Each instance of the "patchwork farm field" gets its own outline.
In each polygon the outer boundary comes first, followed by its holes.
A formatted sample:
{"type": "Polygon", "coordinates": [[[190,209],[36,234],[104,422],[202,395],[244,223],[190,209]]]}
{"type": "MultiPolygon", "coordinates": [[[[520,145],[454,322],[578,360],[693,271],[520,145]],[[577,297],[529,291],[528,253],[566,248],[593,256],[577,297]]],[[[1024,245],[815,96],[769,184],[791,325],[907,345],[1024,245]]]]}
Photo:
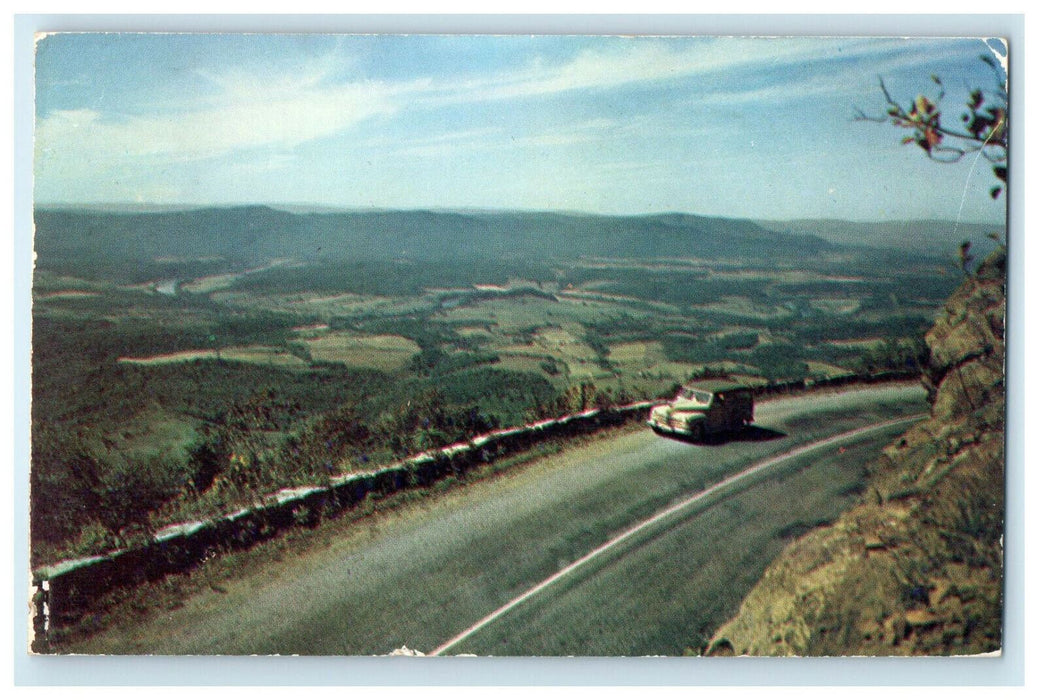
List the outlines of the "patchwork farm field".
{"type": "Polygon", "coordinates": [[[402,369],[421,348],[413,341],[398,335],[364,335],[341,331],[329,331],[323,334],[302,338],[302,342],[306,345],[310,356],[314,361],[336,363],[393,372],[402,369]]]}
{"type": "MultiPolygon", "coordinates": [[[[389,242],[389,252],[362,257],[303,257],[279,253],[265,258],[246,245],[217,254],[203,245],[198,256],[151,251],[131,253],[140,228],[163,227],[163,217],[128,220],[117,215],[40,213],[33,295],[33,559],[36,564],[110,548],[171,521],[222,511],[284,486],[309,483],[504,426],[603,404],[668,396],[694,375],[728,375],[754,385],[886,370],[917,370],[925,352],[922,337],[959,274],[938,256],[842,247],[795,235],[759,253],[724,229],[701,251],[641,250],[615,255],[614,232],[624,220],[592,218],[593,231],[608,225],[608,242],[591,233],[585,250],[540,228],[545,243],[512,256],[484,252],[479,242],[452,255],[389,242]],[[105,232],[78,247],[73,232],[98,225],[105,232]]],[[[703,221],[695,217],[679,235],[701,240],[703,221]]],[[[219,210],[233,230],[244,212],[219,210]]],[[[352,251],[354,246],[329,244],[323,250],[352,251]]],[[[272,229],[276,230],[301,224],[292,217],[272,229]]],[[[628,219],[627,226],[665,225],[628,219]]]]}

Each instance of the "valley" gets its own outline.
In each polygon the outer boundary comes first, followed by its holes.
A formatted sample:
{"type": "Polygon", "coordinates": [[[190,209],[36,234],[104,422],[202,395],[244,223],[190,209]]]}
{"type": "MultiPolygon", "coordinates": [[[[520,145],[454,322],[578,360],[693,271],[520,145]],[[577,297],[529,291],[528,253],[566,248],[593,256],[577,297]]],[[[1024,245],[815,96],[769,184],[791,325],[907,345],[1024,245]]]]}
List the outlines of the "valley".
{"type": "Polygon", "coordinates": [[[36,564],[104,551],[170,522],[218,513],[272,490],[374,465],[488,430],[595,406],[666,396],[692,376],[729,374],[754,386],[890,370],[917,372],[925,352],[921,337],[960,273],[941,254],[845,246],[810,236],[772,233],[746,221],[683,216],[613,217],[532,213],[354,212],[311,214],[256,207],[134,214],[42,209],[37,213],[37,266],[34,279],[33,559],[36,564]]]}

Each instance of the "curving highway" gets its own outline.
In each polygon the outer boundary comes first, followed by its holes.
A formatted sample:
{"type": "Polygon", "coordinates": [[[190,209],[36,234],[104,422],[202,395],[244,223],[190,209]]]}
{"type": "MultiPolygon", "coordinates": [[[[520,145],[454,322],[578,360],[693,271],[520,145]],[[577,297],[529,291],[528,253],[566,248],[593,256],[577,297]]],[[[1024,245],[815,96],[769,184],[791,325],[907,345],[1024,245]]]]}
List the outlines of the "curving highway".
{"type": "Polygon", "coordinates": [[[85,653],[382,655],[404,646],[427,653],[497,655],[677,655],[706,638],[729,617],[783,546],[809,528],[835,519],[860,493],[865,465],[927,409],[923,389],[912,385],[885,386],[779,399],[756,405],[756,429],[710,445],[658,437],[647,429],[611,434],[476,484],[357,521],[336,523],[299,553],[242,573],[186,600],[184,606],[100,633],[66,651],[85,653]]]}

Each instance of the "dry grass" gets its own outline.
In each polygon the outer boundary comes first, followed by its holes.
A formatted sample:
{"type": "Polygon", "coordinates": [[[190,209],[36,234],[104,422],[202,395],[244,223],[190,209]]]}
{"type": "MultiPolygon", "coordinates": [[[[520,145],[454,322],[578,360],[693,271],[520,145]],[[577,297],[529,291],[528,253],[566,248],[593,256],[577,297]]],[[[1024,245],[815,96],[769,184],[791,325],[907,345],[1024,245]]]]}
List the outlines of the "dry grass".
{"type": "Polygon", "coordinates": [[[814,308],[828,313],[839,314],[850,314],[856,312],[860,307],[860,301],[851,299],[824,298],[820,299],[814,299],[810,301],[810,306],[814,308]]]}
{"type": "Polygon", "coordinates": [[[269,346],[239,346],[216,349],[202,349],[181,351],[141,357],[121,357],[117,360],[122,363],[149,366],[186,362],[201,359],[219,359],[227,361],[244,362],[282,367],[303,368],[307,366],[306,362],[283,349],[269,346]]]}
{"type": "Polygon", "coordinates": [[[807,364],[809,373],[813,375],[823,375],[830,378],[834,377],[847,375],[851,373],[850,371],[840,367],[826,363],[813,361],[808,361],[807,364]]]}
{"type": "Polygon", "coordinates": [[[720,301],[698,305],[694,307],[707,311],[724,313],[751,318],[764,319],[786,316],[792,312],[780,306],[770,308],[760,304],[756,304],[746,297],[723,297],[720,301]]]}
{"type": "Polygon", "coordinates": [[[191,293],[206,294],[230,287],[242,276],[240,273],[228,273],[199,278],[181,285],[183,290],[191,293]]]}
{"type": "Polygon", "coordinates": [[[336,331],[304,339],[314,360],[343,363],[349,366],[371,368],[386,371],[394,371],[403,367],[420,349],[416,343],[404,337],[395,335],[361,335],[349,332],[336,331]]]}
{"type": "Polygon", "coordinates": [[[36,294],[36,299],[43,300],[80,298],[95,297],[100,296],[101,292],[80,290],[61,290],[49,292],[36,294]]]}
{"type": "Polygon", "coordinates": [[[543,364],[547,362],[544,356],[517,354],[509,354],[499,353],[500,361],[493,367],[509,370],[539,374],[544,373],[543,364]]]}
{"type": "Polygon", "coordinates": [[[640,341],[613,345],[610,349],[609,360],[615,364],[628,365],[636,365],[647,367],[662,363],[664,358],[658,341],[640,341]]]}
{"type": "Polygon", "coordinates": [[[830,341],[826,341],[827,344],[839,347],[850,348],[856,348],[867,349],[874,348],[882,342],[882,338],[854,338],[848,339],[830,341]]]}

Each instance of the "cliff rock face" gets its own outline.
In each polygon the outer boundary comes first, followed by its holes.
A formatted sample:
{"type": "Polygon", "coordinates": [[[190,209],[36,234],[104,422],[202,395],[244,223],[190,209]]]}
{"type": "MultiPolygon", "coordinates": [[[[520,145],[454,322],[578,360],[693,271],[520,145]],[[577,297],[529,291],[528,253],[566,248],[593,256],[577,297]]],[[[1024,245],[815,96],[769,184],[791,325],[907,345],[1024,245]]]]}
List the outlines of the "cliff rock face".
{"type": "Polygon", "coordinates": [[[987,258],[975,275],[968,278],[947,303],[926,339],[932,353],[925,379],[932,405],[931,417],[902,435],[871,467],[870,486],[861,501],[833,525],[810,532],[787,548],[746,598],[735,617],[718,631],[705,653],[712,655],[938,655],[983,653],[1001,650],[1005,436],[1005,353],[1006,257],[1002,249],[987,258]]]}

